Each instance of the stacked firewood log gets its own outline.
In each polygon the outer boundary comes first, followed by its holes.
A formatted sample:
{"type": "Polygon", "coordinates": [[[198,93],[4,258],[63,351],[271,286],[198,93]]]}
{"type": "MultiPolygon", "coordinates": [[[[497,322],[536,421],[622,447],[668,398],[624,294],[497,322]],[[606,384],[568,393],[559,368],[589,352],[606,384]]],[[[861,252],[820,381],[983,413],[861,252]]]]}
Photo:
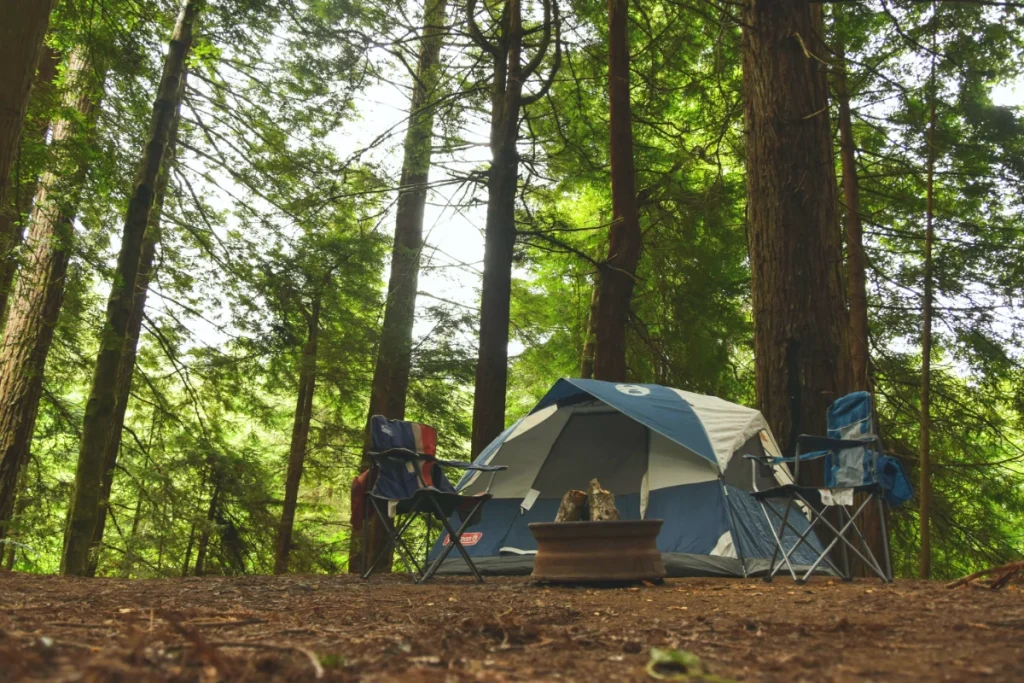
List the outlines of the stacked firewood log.
{"type": "Polygon", "coordinates": [[[580,521],[587,519],[594,521],[619,520],[620,516],[615,504],[614,495],[601,487],[599,481],[595,478],[590,481],[587,491],[577,490],[570,490],[566,492],[561,501],[560,506],[556,515],[555,522],[565,522],[580,521]]]}

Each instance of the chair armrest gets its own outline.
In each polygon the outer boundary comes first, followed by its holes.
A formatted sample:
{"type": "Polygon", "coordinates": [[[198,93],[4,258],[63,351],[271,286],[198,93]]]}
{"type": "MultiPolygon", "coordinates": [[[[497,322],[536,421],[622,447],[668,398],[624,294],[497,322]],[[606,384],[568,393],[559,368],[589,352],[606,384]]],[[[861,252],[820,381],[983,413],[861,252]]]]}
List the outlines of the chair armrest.
{"type": "Polygon", "coordinates": [[[392,458],[414,462],[418,461],[420,456],[414,452],[410,450],[402,448],[394,448],[386,451],[378,452],[371,452],[367,453],[368,457],[374,461],[384,458],[392,458]]]}
{"type": "Polygon", "coordinates": [[[494,472],[507,470],[509,466],[501,465],[480,465],[469,462],[449,460],[434,459],[437,463],[444,466],[448,466],[460,469],[485,472],[494,472]]]}
{"type": "Polygon", "coordinates": [[[810,435],[799,435],[797,439],[798,450],[803,451],[811,452],[820,451],[828,451],[855,448],[865,448],[870,445],[870,441],[832,439],[832,438],[810,435]]]}

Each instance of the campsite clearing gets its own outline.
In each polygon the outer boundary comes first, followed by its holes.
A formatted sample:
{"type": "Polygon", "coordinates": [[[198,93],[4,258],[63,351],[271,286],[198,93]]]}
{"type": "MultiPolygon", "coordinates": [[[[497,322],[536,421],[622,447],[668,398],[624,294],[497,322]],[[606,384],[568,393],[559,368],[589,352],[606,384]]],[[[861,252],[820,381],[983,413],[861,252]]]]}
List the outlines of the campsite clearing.
{"type": "Polygon", "coordinates": [[[460,576],[417,587],[402,576],[379,576],[365,582],[350,576],[214,577],[155,580],[83,579],[0,573],[0,679],[173,681],[214,680],[313,680],[319,669],[323,680],[461,681],[466,680],[642,680],[649,647],[675,647],[696,653],[712,673],[744,681],[858,681],[1019,680],[1024,673],[1024,594],[1016,584],[995,592],[971,586],[949,591],[940,584],[904,580],[888,586],[866,579],[847,584],[818,577],[803,587],[780,579],[769,585],[757,579],[671,579],[662,585],[625,588],[542,587],[522,578],[491,578],[482,586],[460,576]]]}

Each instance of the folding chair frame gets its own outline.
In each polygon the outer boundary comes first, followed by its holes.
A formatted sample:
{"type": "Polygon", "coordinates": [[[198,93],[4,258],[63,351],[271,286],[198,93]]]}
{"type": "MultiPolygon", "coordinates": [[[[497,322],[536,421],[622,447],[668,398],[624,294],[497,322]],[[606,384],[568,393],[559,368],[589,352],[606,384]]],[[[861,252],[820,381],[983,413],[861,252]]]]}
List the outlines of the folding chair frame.
{"type": "Polygon", "coordinates": [[[829,506],[819,511],[795,486],[789,488],[785,510],[781,513],[765,498],[758,498],[776,543],[769,567],[769,572],[763,579],[769,583],[784,565],[795,582],[802,585],[823,563],[846,581],[852,580],[848,555],[844,554],[843,571],[839,570],[827,557],[835,546],[841,542],[844,550],[852,550],[885,583],[893,582],[885,522],[884,501],[879,493],[872,491],[852,514],[844,505],[829,506]],[[834,533],[833,538],[802,576],[798,576],[790,559],[799,547],[804,544],[819,521],[834,533]],[[876,500],[879,507],[881,529],[883,534],[885,567],[880,566],[856,521],[872,500],[876,500]],[[810,513],[811,519],[806,529],[801,533],[788,519],[797,499],[810,513]],[[838,530],[825,516],[825,510],[832,507],[840,510],[841,526],[838,530]],[[783,539],[787,528],[797,534],[797,540],[788,550],[784,548],[783,539]],[[862,553],[846,535],[851,528],[856,532],[864,552],[862,553]],[[777,532],[772,519],[773,515],[780,523],[777,532]]]}
{"type": "MultiPolygon", "coordinates": [[[[439,492],[428,487],[418,466],[415,470],[421,488],[405,501],[412,500],[412,507],[403,513],[405,518],[401,526],[397,528],[389,523],[391,519],[387,508],[388,500],[375,495],[371,492],[366,495],[389,537],[388,541],[370,566],[365,569],[362,579],[369,578],[382,560],[394,549],[412,570],[414,583],[424,583],[434,576],[453,547],[459,551],[477,582],[483,583],[483,579],[461,541],[462,534],[475,519],[484,503],[492,498],[488,495],[497,471],[504,470],[507,466],[487,466],[486,470],[476,465],[454,461],[442,461],[435,458],[435,463],[459,468],[490,471],[491,475],[483,496],[460,496],[456,493],[439,492]],[[421,513],[427,519],[427,533],[423,566],[418,561],[402,536],[421,513]],[[448,532],[449,541],[433,562],[429,562],[431,519],[436,516],[440,519],[443,529],[448,532]],[[463,504],[475,503],[467,510],[458,510],[463,520],[457,531],[452,528],[449,518],[439,500],[439,496],[458,496],[463,504]]],[[[393,449],[382,453],[369,453],[375,467],[379,467],[377,460],[388,457],[419,464],[420,455],[405,449],[393,449]]],[[[362,531],[362,548],[364,567],[368,554],[367,534],[370,506],[364,506],[364,517],[362,531]]]]}

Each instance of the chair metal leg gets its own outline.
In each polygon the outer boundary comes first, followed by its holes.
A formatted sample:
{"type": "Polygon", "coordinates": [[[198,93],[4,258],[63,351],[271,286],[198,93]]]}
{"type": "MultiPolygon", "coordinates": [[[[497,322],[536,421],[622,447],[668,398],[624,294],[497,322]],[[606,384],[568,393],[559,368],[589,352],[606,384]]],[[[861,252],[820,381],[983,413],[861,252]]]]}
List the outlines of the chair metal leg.
{"type": "Polygon", "coordinates": [[[837,543],[843,542],[875,572],[880,576],[884,575],[883,571],[874,559],[872,554],[868,551],[868,558],[863,554],[844,536],[850,526],[855,526],[856,519],[871,501],[869,496],[858,508],[856,512],[851,515],[847,512],[849,519],[840,529],[836,529],[824,516],[819,513],[815,512],[816,516],[836,535],[818,559],[808,571],[804,578],[809,577],[821,562],[837,543]]]}
{"type": "Polygon", "coordinates": [[[891,554],[886,519],[886,506],[883,496],[878,495],[879,518],[883,543],[884,566],[886,573],[885,582],[889,583],[893,582],[893,576],[891,564],[891,554]]]}
{"type": "Polygon", "coordinates": [[[464,521],[457,531],[452,528],[448,519],[440,505],[435,499],[431,498],[435,510],[444,528],[449,534],[449,544],[442,549],[437,558],[432,562],[417,583],[423,583],[431,579],[454,547],[460,552],[477,582],[484,583],[483,579],[468,553],[462,545],[461,536],[479,510],[484,501],[478,501],[466,517],[464,521]]]}
{"type": "MultiPolygon", "coordinates": [[[[771,531],[776,541],[776,545],[770,562],[769,571],[764,580],[769,583],[782,566],[783,562],[788,569],[795,582],[796,574],[783,548],[783,543],[781,535],[784,536],[784,531],[786,527],[788,515],[792,505],[792,498],[787,499],[786,509],[781,518],[782,520],[779,532],[775,531],[774,525],[767,511],[766,506],[771,504],[761,501],[762,510],[768,522],[771,531]],[[781,550],[782,554],[782,561],[776,566],[776,558],[781,550]]],[[[772,510],[777,514],[777,511],[772,510]]]]}
{"type": "MultiPolygon", "coordinates": [[[[375,559],[372,565],[366,569],[363,575],[364,580],[370,576],[380,562],[393,548],[397,550],[404,561],[409,565],[415,579],[417,575],[423,571],[403,539],[402,536],[420,512],[418,504],[408,513],[407,518],[401,527],[393,530],[386,522],[382,525],[390,536],[388,542],[375,559]]],[[[381,510],[379,501],[373,497],[369,498],[377,514],[384,521],[387,512],[381,510]]]]}

